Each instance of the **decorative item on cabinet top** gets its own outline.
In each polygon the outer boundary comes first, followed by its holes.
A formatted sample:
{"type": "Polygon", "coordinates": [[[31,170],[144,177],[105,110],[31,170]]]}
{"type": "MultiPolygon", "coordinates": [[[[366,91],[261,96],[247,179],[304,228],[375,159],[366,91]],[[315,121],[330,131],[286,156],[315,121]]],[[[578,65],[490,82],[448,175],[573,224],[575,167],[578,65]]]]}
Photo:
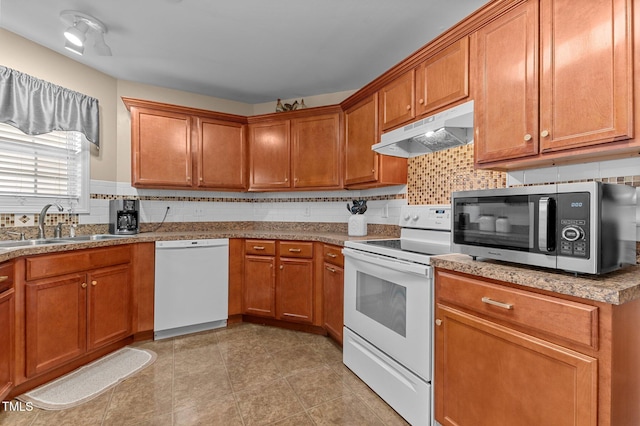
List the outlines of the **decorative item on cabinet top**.
{"type": "Polygon", "coordinates": [[[278,98],[275,111],[278,112],[292,111],[294,110],[307,108],[304,102],[304,98],[303,100],[302,98],[300,103],[298,103],[297,99],[293,104],[287,103],[282,104],[281,100],[282,99],[278,98]]]}

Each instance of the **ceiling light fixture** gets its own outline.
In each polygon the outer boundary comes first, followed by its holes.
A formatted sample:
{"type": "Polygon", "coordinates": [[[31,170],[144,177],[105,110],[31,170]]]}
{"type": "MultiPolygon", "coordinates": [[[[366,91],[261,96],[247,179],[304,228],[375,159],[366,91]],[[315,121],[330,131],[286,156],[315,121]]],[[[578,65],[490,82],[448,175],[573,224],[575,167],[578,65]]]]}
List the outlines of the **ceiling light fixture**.
{"type": "Polygon", "coordinates": [[[104,36],[107,32],[107,28],[102,22],[95,18],[82,12],[71,10],[65,10],[60,13],[60,19],[68,25],[64,34],[66,39],[65,48],[77,54],[82,55],[84,50],[85,40],[87,35],[93,38],[94,42],[93,46],[97,54],[101,56],[112,56],[111,50],[104,40],[104,36]],[[77,46],[76,50],[70,47],[70,46],[77,46]]]}

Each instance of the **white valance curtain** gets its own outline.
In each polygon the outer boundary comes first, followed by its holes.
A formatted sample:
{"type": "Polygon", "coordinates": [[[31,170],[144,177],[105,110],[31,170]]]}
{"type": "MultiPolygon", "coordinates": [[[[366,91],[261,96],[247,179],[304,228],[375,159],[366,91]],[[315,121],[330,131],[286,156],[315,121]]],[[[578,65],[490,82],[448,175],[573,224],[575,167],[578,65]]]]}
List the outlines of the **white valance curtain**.
{"type": "Polygon", "coordinates": [[[99,148],[99,107],[97,99],[50,83],[0,65],[0,122],[11,125],[30,135],[39,135],[57,130],[64,131],[77,131],[85,135],[88,140],[99,148]]]}

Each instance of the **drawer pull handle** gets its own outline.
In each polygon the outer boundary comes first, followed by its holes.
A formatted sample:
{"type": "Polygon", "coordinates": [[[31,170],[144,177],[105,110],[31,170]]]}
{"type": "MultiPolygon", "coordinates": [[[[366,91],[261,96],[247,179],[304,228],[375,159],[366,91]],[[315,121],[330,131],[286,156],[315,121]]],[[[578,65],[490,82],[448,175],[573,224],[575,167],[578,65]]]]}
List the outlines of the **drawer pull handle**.
{"type": "Polygon", "coordinates": [[[297,248],[291,248],[287,250],[290,252],[299,253],[301,252],[301,249],[297,248]]]}
{"type": "Polygon", "coordinates": [[[253,246],[253,249],[256,250],[263,250],[266,248],[263,246],[253,246]]]}
{"type": "Polygon", "coordinates": [[[6,276],[0,276],[0,282],[3,282],[9,279],[9,276],[5,275],[6,276]]]}
{"type": "Polygon", "coordinates": [[[502,308],[509,310],[513,309],[513,304],[505,303],[493,300],[491,298],[487,297],[482,297],[482,302],[488,304],[502,308]]]}
{"type": "Polygon", "coordinates": [[[336,258],[337,256],[336,254],[332,253],[327,253],[327,256],[332,258],[336,258]]]}
{"type": "Polygon", "coordinates": [[[333,268],[327,266],[326,269],[331,272],[334,273],[337,271],[333,268]]]}

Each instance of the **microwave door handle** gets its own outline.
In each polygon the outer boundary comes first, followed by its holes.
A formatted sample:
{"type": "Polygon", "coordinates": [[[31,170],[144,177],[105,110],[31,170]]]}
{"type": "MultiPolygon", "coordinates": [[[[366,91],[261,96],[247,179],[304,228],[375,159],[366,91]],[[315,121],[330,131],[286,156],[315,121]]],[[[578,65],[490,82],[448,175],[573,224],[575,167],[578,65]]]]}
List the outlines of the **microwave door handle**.
{"type": "Polygon", "coordinates": [[[538,247],[541,252],[549,252],[549,248],[548,233],[549,229],[550,201],[550,197],[542,197],[539,199],[539,203],[538,210],[539,208],[538,223],[538,247]]]}

